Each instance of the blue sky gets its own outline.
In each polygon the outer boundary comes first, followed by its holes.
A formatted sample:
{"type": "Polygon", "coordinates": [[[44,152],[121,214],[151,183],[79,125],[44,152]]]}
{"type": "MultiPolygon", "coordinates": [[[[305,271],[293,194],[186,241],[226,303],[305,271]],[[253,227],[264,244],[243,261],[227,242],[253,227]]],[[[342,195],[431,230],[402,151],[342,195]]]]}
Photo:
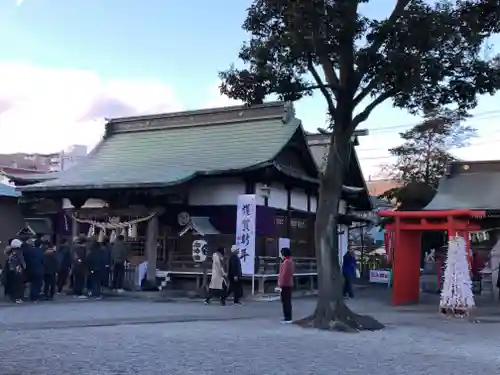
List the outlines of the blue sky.
{"type": "Polygon", "coordinates": [[[54,68],[71,68],[91,70],[108,79],[144,78],[163,81],[174,86],[179,97],[189,99],[193,106],[200,105],[203,98],[192,99],[193,92],[217,83],[217,72],[235,61],[239,46],[246,37],[240,26],[245,15],[245,10],[250,1],[243,0],[234,1],[160,0],[91,0],[79,1],[57,0],[27,0],[20,6],[15,6],[15,0],[0,0],[0,59],[29,61],[34,64],[54,68]]]}
{"type": "MultiPolygon", "coordinates": [[[[26,0],[18,7],[15,0],[0,0],[0,152],[27,151],[53,152],[73,143],[95,144],[102,130],[102,122],[97,117],[129,114],[139,110],[151,111],[189,109],[231,103],[217,94],[218,77],[216,73],[235,62],[240,43],[247,38],[241,27],[249,0],[228,1],[224,0],[201,1],[197,0],[79,0],[26,0]],[[51,140],[39,140],[48,133],[51,140]]],[[[359,152],[366,174],[376,174],[379,165],[389,162],[386,149],[399,143],[397,133],[418,121],[400,110],[393,109],[389,102],[377,109],[365,125],[373,133],[362,141],[359,152]],[[399,126],[392,129],[380,129],[392,126],[399,126]]],[[[500,158],[495,146],[500,145],[500,135],[495,125],[500,116],[496,111],[497,98],[482,98],[477,113],[481,115],[470,123],[479,129],[480,137],[476,140],[477,146],[458,152],[459,156],[469,159],[500,158]]],[[[312,130],[325,125],[325,105],[320,95],[298,102],[296,109],[306,128],[312,130]]],[[[386,7],[378,5],[364,8],[377,18],[389,11],[390,1],[386,7]]]]}

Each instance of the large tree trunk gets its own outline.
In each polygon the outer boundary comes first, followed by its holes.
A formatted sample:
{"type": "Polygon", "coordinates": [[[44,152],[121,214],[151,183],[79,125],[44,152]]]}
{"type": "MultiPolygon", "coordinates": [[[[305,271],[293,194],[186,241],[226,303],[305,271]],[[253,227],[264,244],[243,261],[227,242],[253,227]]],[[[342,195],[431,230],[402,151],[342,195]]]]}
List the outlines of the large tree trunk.
{"type": "Polygon", "coordinates": [[[318,302],[314,314],[297,322],[302,326],[345,331],[372,330],[383,329],[383,325],[371,317],[358,315],[352,312],[345,303],[343,293],[343,278],[339,263],[338,217],[338,209],[341,197],[344,176],[349,164],[351,135],[334,129],[334,133],[330,147],[326,165],[320,187],[318,207],[316,214],[315,234],[316,259],[318,270],[318,302]]]}

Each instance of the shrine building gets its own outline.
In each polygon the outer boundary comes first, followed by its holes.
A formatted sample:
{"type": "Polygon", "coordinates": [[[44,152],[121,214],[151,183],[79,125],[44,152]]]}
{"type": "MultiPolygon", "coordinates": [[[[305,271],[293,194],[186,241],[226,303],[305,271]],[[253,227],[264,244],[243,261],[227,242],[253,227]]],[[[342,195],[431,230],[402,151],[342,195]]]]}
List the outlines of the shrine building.
{"type": "MultiPolygon", "coordinates": [[[[112,119],[106,125],[104,138],[87,157],[66,171],[25,176],[12,174],[8,176],[22,191],[24,210],[35,216],[50,218],[54,229],[53,236],[57,241],[83,233],[105,234],[124,233],[133,250],[132,264],[148,261],[148,271],[168,272],[174,285],[183,286],[185,282],[199,281],[202,271],[193,258],[193,241],[200,238],[206,240],[212,251],[221,246],[228,248],[235,243],[237,199],[242,194],[256,194],[256,248],[255,275],[260,293],[274,287],[279,264],[278,245],[280,238],[288,239],[297,265],[297,274],[308,280],[316,275],[313,232],[319,182],[319,172],[300,121],[289,103],[273,102],[250,107],[240,106],[112,119]]],[[[353,220],[351,212],[369,210],[371,206],[357,158],[353,159],[345,175],[345,189],[340,207],[345,224],[353,220]]]]}

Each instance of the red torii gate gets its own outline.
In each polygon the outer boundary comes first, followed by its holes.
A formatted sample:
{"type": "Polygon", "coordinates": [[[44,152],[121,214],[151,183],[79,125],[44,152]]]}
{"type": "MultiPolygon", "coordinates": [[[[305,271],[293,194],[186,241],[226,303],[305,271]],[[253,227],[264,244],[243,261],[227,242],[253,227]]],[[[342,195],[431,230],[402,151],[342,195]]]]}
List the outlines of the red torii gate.
{"type": "Polygon", "coordinates": [[[386,230],[392,231],[393,246],[392,281],[392,305],[398,305],[410,303],[417,303],[419,299],[420,281],[421,233],[425,231],[447,231],[450,237],[457,235],[463,236],[467,244],[467,252],[470,263],[470,250],[469,231],[480,230],[480,226],[472,221],[486,216],[485,211],[467,210],[448,210],[444,211],[379,211],[380,216],[394,218],[394,222],[386,226],[386,230]]]}

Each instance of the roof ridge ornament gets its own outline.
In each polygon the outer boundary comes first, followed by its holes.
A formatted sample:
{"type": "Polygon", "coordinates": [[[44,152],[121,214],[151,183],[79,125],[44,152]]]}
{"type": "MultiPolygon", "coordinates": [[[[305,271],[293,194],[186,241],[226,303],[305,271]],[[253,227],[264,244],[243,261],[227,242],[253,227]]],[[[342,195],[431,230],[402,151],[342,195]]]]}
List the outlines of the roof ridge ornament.
{"type": "Polygon", "coordinates": [[[146,131],[155,130],[163,130],[177,128],[231,124],[242,122],[248,122],[272,120],[281,120],[285,123],[292,121],[295,117],[295,111],[291,102],[270,102],[254,106],[235,106],[166,113],[110,119],[106,125],[106,133],[105,138],[117,133],[146,131]]]}
{"type": "Polygon", "coordinates": [[[284,111],[282,119],[282,122],[285,124],[289,123],[293,120],[295,119],[295,111],[294,107],[293,102],[289,101],[284,103],[284,111]]]}

